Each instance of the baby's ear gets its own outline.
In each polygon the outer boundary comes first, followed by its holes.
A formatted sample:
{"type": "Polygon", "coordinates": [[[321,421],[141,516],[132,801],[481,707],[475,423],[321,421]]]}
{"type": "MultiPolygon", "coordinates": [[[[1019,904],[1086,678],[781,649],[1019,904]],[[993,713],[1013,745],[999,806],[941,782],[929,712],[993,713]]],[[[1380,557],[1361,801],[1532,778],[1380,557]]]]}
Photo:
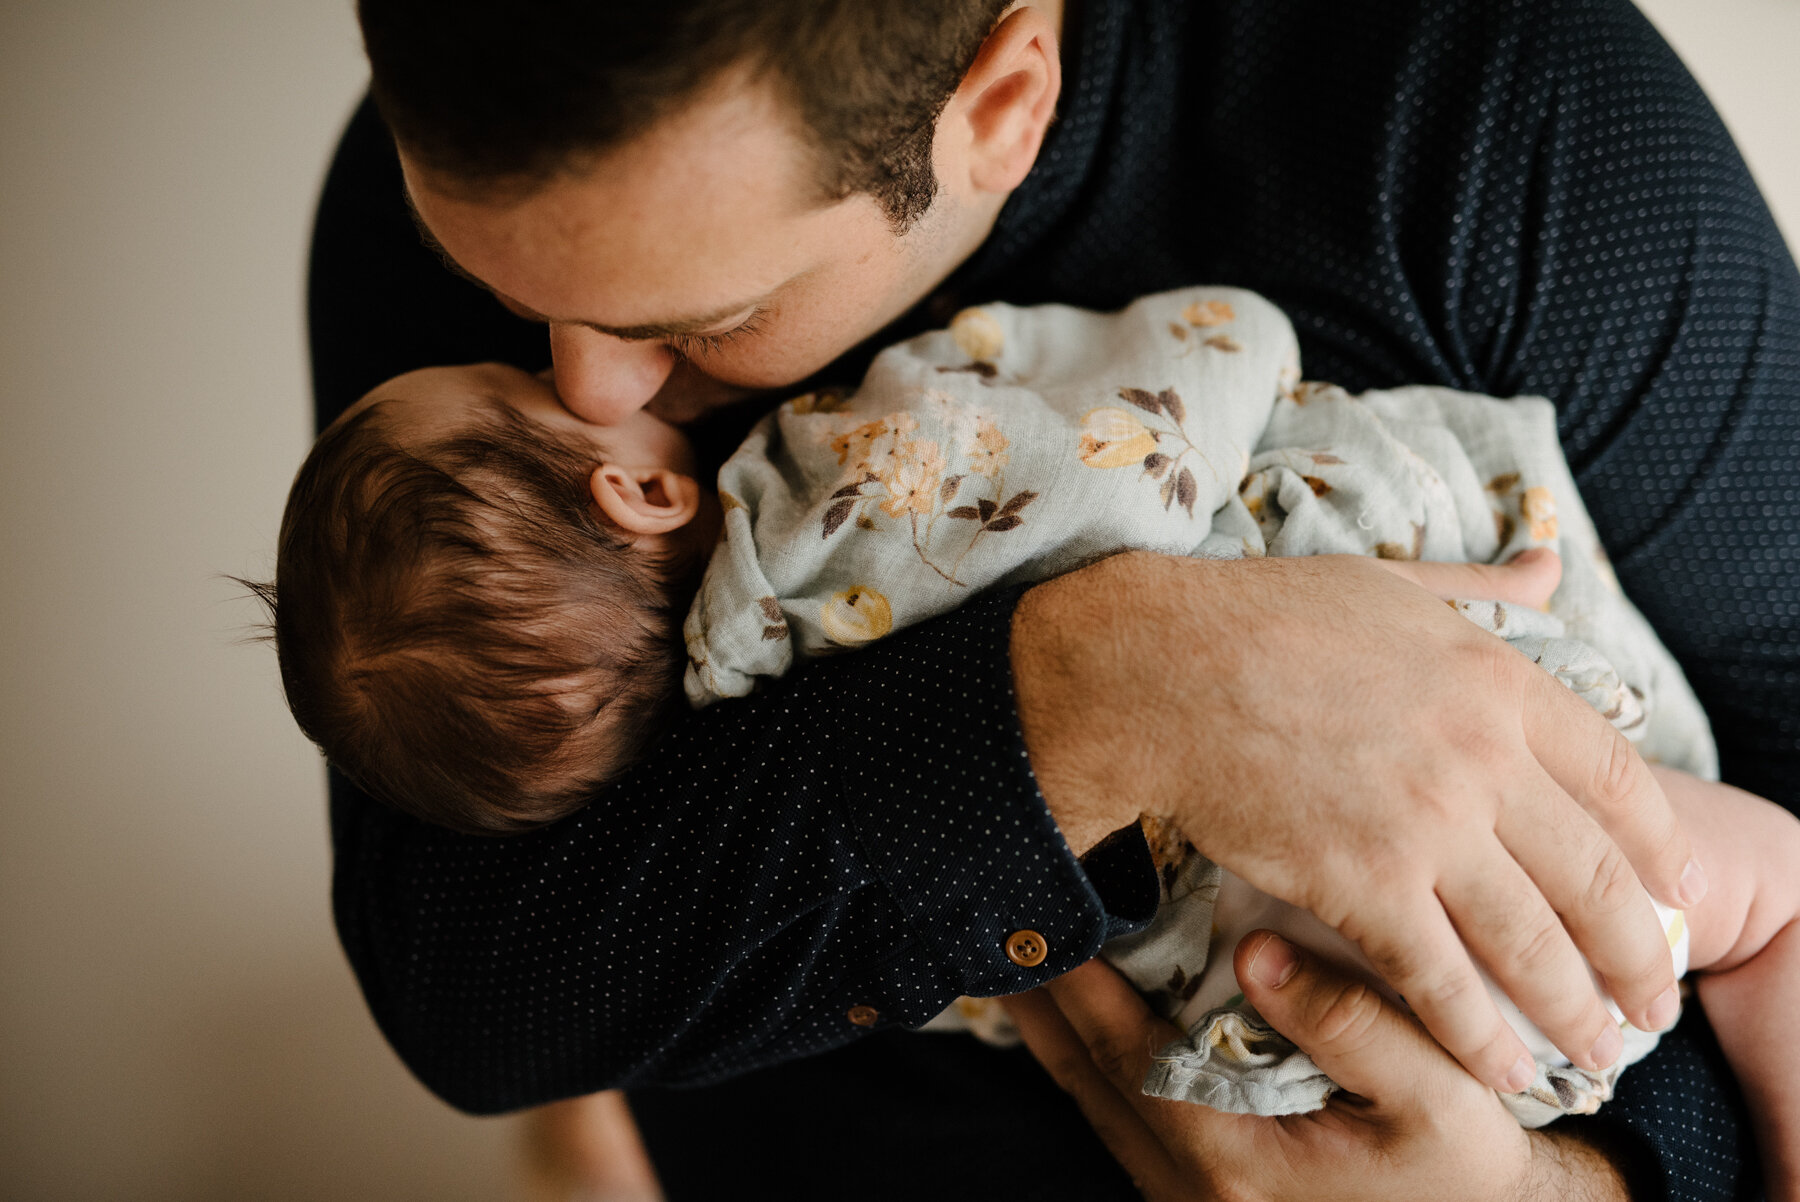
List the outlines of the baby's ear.
{"type": "Polygon", "coordinates": [[[664,468],[628,468],[614,463],[601,463],[590,476],[590,490],[605,517],[616,526],[634,534],[661,534],[680,528],[692,520],[699,510],[701,491],[697,482],[691,477],[664,468]]]}

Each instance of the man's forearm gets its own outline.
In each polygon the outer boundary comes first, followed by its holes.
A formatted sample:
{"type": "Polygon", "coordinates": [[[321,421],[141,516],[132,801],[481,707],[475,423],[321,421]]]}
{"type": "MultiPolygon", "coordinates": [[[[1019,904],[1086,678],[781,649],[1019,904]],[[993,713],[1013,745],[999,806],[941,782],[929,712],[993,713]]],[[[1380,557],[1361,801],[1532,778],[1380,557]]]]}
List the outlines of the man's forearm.
{"type": "Polygon", "coordinates": [[[1143,797],[1129,785],[1142,780],[1121,771],[1127,750],[1111,740],[1109,716],[1121,716],[1132,699],[1118,696],[1098,668],[1109,662],[1125,667],[1140,663],[1142,651],[1133,645],[1138,614],[1120,612],[1118,597],[1151,595],[1168,573],[1159,556],[1133,551],[1031,588],[1013,613],[1011,659],[1018,716],[1036,778],[1052,817],[1078,857],[1144,811],[1143,797]],[[1105,767],[1115,787],[1097,788],[1095,768],[1105,767]]]}
{"type": "Polygon", "coordinates": [[[1635,1193],[1629,1183],[1623,1161],[1602,1137],[1578,1126],[1565,1126],[1532,1132],[1534,1170],[1522,1202],[1645,1202],[1648,1196],[1635,1193]]]}

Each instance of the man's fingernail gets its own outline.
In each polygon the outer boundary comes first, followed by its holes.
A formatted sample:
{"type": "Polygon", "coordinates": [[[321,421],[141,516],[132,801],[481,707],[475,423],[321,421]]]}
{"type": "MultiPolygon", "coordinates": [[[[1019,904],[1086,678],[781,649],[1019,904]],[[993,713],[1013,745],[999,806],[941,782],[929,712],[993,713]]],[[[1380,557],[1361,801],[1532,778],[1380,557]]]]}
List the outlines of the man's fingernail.
{"type": "Polygon", "coordinates": [[[1502,1084],[1503,1092],[1519,1094],[1532,1084],[1537,1074],[1535,1060],[1528,1054],[1522,1054],[1508,1073],[1502,1084]]]}
{"type": "Polygon", "coordinates": [[[1690,908],[1700,902],[1708,892],[1708,881],[1704,870],[1696,859],[1690,858],[1682,874],[1680,881],[1680,894],[1683,906],[1690,908]]]}
{"type": "Polygon", "coordinates": [[[1254,955],[1248,967],[1249,974],[1257,981],[1271,988],[1280,988],[1293,976],[1298,964],[1296,953],[1292,947],[1279,937],[1269,935],[1254,955]]]}
{"type": "Polygon", "coordinates": [[[1595,1069],[1605,1069],[1615,1062],[1623,1049],[1623,1037],[1617,1026],[1610,1023],[1590,1049],[1590,1056],[1595,1069]]]}
{"type": "Polygon", "coordinates": [[[1679,1013],[1680,1006],[1677,988],[1672,985],[1652,1003],[1646,1015],[1650,1030],[1659,1031],[1666,1029],[1673,1024],[1679,1013]]]}

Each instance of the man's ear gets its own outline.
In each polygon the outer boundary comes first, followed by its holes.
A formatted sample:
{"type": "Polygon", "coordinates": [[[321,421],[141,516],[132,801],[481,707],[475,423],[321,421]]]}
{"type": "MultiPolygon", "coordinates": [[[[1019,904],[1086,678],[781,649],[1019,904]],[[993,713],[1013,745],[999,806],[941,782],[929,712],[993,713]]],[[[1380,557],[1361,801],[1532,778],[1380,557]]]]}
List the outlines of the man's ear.
{"type": "Polygon", "coordinates": [[[951,135],[952,170],[962,171],[977,191],[1003,194],[1017,188],[1033,165],[1055,111],[1061,85],[1060,49],[1054,20],[1040,6],[1024,5],[1007,14],[987,37],[940,120],[940,128],[951,135]]]}
{"type": "Polygon", "coordinates": [[[655,468],[628,468],[612,463],[601,463],[590,476],[590,491],[607,520],[632,534],[661,534],[680,528],[692,520],[699,510],[701,490],[694,478],[667,469],[655,468]]]}

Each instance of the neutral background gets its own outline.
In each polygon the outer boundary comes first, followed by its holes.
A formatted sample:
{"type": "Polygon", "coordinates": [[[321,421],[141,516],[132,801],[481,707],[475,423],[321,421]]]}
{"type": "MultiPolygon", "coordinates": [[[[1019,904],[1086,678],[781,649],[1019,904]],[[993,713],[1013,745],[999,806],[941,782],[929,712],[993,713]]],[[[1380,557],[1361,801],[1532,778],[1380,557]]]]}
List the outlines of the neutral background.
{"type": "MultiPolygon", "coordinates": [[[[24,1200],[495,1199],[508,1196],[513,1126],[456,1115],[412,1081],[373,1029],[330,931],[322,766],[285,714],[270,650],[242,641],[257,613],[222,574],[266,575],[285,489],[309,439],[301,296],[309,214],[329,150],[365,79],[348,0],[0,0],[0,677],[0,1198],[24,1200]]],[[[1688,59],[1735,130],[1792,240],[1799,234],[1800,0],[1654,0],[1646,7],[1688,59]]]]}

